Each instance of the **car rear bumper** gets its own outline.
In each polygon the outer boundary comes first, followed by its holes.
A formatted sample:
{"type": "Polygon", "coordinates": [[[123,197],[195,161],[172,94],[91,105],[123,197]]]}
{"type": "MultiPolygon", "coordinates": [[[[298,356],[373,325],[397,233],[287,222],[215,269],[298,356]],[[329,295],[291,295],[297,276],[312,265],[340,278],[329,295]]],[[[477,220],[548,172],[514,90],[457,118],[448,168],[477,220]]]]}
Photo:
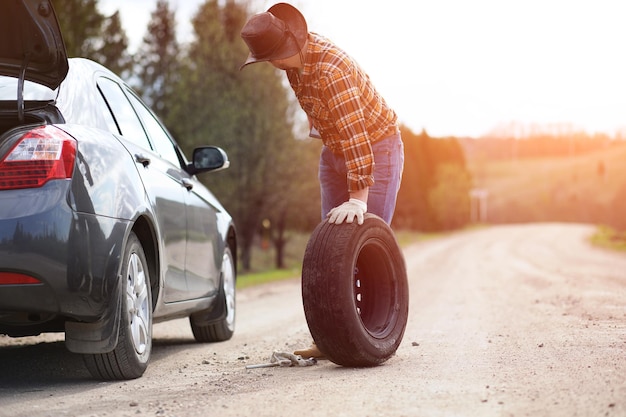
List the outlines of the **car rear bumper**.
{"type": "Polygon", "coordinates": [[[0,333],[24,333],[27,328],[38,329],[35,334],[41,331],[62,331],[63,321],[96,321],[103,317],[115,302],[123,242],[130,222],[114,218],[75,212],[67,202],[69,181],[52,181],[30,195],[22,190],[18,193],[4,192],[0,194],[0,272],[18,273],[35,278],[41,282],[36,284],[0,285],[0,333]]]}

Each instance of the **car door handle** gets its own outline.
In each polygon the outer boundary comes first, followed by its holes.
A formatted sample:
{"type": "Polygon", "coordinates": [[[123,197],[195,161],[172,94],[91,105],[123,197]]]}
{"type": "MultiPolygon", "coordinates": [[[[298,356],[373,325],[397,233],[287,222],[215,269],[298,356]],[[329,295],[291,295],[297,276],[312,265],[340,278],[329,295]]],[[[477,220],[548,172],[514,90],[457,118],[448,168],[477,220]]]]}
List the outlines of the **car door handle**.
{"type": "Polygon", "coordinates": [[[182,185],[188,190],[191,190],[193,187],[193,183],[190,179],[186,178],[183,178],[181,181],[182,185]]]}
{"type": "Polygon", "coordinates": [[[147,167],[150,163],[151,162],[150,158],[146,156],[143,154],[137,153],[139,154],[135,154],[135,160],[140,163],[145,167],[147,167]]]}

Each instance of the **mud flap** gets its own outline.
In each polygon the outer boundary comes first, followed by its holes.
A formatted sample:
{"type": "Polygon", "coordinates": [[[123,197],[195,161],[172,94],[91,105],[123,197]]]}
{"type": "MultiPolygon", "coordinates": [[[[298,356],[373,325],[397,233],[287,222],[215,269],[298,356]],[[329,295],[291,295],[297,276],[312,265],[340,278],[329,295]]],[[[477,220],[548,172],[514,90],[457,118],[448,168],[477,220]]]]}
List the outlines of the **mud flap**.
{"type": "MultiPolygon", "coordinates": [[[[101,320],[92,323],[78,322],[65,322],[65,345],[68,350],[75,353],[86,354],[96,354],[107,353],[113,351],[117,345],[119,334],[121,307],[122,296],[120,292],[123,286],[117,285],[117,291],[118,295],[114,300],[116,307],[107,309],[107,313],[101,320]]],[[[116,282],[121,282],[121,276],[116,282]]]]}

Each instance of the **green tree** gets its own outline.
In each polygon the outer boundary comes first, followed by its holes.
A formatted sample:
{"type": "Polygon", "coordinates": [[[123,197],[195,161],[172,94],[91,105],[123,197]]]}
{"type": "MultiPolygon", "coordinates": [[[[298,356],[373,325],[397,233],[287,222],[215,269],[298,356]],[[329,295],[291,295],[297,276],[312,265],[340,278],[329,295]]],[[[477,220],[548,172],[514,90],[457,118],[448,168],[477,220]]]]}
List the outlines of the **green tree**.
{"type": "MultiPolygon", "coordinates": [[[[185,58],[181,59],[180,78],[176,85],[176,94],[172,99],[170,111],[165,120],[186,151],[203,144],[214,144],[226,149],[232,164],[228,170],[212,175],[203,176],[202,180],[213,190],[233,216],[237,225],[241,252],[242,267],[248,271],[251,267],[251,252],[263,220],[269,218],[274,225],[284,224],[284,230],[301,221],[294,213],[303,212],[302,208],[312,202],[301,197],[305,186],[294,181],[302,160],[298,155],[300,143],[294,137],[294,107],[291,92],[286,89],[283,75],[269,65],[254,65],[243,71],[238,70],[249,52],[239,33],[249,15],[245,7],[232,0],[226,1],[208,0],[200,6],[192,21],[195,38],[190,44],[185,58]]],[[[310,180],[315,182],[315,173],[310,180]]]]}
{"type": "Polygon", "coordinates": [[[156,8],[152,13],[147,32],[136,55],[136,72],[141,84],[135,87],[144,100],[162,119],[167,120],[169,115],[170,105],[176,87],[180,69],[179,61],[180,57],[180,47],[176,38],[176,28],[175,11],[170,8],[168,0],[158,0],[156,8]]]}
{"type": "Polygon", "coordinates": [[[432,140],[424,130],[418,136],[405,126],[401,126],[401,131],[405,149],[405,160],[402,183],[399,191],[396,209],[393,222],[394,227],[406,229],[429,231],[435,229],[435,218],[428,201],[428,192],[433,182],[435,168],[434,163],[430,156],[429,144],[432,140]]]}
{"type": "Polygon", "coordinates": [[[435,214],[439,229],[450,230],[462,227],[469,223],[470,217],[470,200],[469,191],[471,187],[471,178],[468,172],[459,164],[446,163],[438,165],[435,180],[435,186],[430,189],[429,196],[429,203],[435,214]]]}
{"type": "Polygon", "coordinates": [[[119,75],[124,77],[128,75],[132,65],[132,59],[127,50],[128,46],[128,39],[121,23],[118,11],[108,17],[101,14],[97,7],[97,0],[52,0],[57,15],[68,55],[70,57],[82,57],[91,59],[107,67],[119,75]]]}
{"type": "Polygon", "coordinates": [[[100,40],[94,43],[99,47],[91,54],[90,58],[106,67],[115,73],[125,78],[129,74],[132,69],[132,58],[128,52],[128,39],[126,34],[122,27],[119,12],[118,10],[109,17],[104,19],[100,40]]]}
{"type": "MultiPolygon", "coordinates": [[[[461,221],[463,215],[459,213],[454,214],[450,212],[451,208],[445,207],[446,201],[456,200],[458,204],[465,204],[461,198],[469,198],[469,193],[471,186],[471,178],[466,167],[464,152],[456,138],[431,138],[424,130],[417,136],[407,128],[403,126],[401,130],[405,147],[405,168],[401,187],[399,193],[394,223],[395,227],[426,231],[433,231],[455,227],[450,225],[462,225],[467,221],[461,221]],[[446,191],[449,185],[451,190],[446,191]],[[450,185],[445,182],[452,181],[450,185]]],[[[469,202],[466,209],[469,210],[469,202]]]]}
{"type": "Polygon", "coordinates": [[[303,140],[288,140],[286,145],[292,147],[278,155],[279,170],[273,183],[274,191],[270,196],[269,210],[267,212],[267,218],[271,220],[271,239],[274,246],[276,256],[275,263],[276,268],[285,268],[284,262],[285,248],[290,239],[289,230],[310,231],[319,223],[321,210],[320,191],[317,179],[321,143],[316,139],[307,139],[303,140]]]}
{"type": "Polygon", "coordinates": [[[102,29],[105,18],[99,11],[97,7],[97,0],[52,0],[53,5],[57,15],[69,58],[77,56],[89,58],[93,57],[99,45],[98,44],[101,39],[102,29]]]}

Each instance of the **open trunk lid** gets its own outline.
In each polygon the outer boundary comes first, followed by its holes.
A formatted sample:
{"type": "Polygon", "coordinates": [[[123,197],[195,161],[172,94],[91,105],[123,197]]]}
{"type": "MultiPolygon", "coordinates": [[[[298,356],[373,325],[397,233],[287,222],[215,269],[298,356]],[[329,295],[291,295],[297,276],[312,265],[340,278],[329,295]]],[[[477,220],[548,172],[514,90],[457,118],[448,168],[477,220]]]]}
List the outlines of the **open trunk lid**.
{"type": "MultiPolygon", "coordinates": [[[[18,90],[23,89],[23,81],[28,80],[44,85],[53,90],[57,88],[67,75],[68,69],[68,58],[56,15],[50,0],[2,0],[0,16],[0,74],[14,77],[20,80],[18,90]]],[[[18,91],[17,96],[19,101],[22,92],[18,91]]]]}

